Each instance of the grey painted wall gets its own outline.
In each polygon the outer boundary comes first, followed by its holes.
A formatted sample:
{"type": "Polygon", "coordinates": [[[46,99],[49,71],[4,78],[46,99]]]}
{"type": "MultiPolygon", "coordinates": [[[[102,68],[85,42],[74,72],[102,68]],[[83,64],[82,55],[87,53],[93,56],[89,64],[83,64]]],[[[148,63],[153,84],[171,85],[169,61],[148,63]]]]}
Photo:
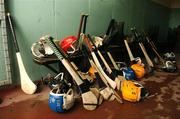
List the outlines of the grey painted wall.
{"type": "MultiPolygon", "coordinates": [[[[135,26],[140,30],[148,28],[151,25],[159,25],[160,29],[159,40],[161,41],[165,41],[168,27],[169,18],[170,10],[167,8],[155,3],[150,0],[7,0],[8,10],[11,14],[13,18],[15,28],[22,55],[23,61],[28,72],[28,73],[33,81],[40,79],[40,78],[46,74],[51,71],[41,65],[39,65],[33,62],[32,57],[30,50],[31,45],[35,42],[42,36],[47,34],[51,35],[57,39],[61,39],[66,36],[71,35],[76,35],[78,28],[80,16],[81,13],[87,13],[90,15],[88,19],[87,32],[94,35],[103,35],[107,28],[109,22],[113,17],[117,20],[125,21],[125,34],[129,33],[131,27],[135,26]]],[[[13,67],[13,80],[14,84],[19,83],[19,74],[17,68],[17,64],[15,54],[12,47],[11,52],[13,67]]],[[[11,46],[12,44],[11,37],[9,37],[9,42],[11,46]]],[[[57,67],[56,63],[54,67],[57,67]]]]}
{"type": "MultiPolygon", "coordinates": [[[[178,31],[176,31],[179,25],[180,28],[180,8],[175,8],[171,10],[171,12],[169,26],[175,33],[178,31]]],[[[179,48],[180,44],[180,37],[178,33],[178,36],[174,37],[170,37],[170,40],[174,40],[175,44],[174,42],[175,46],[174,44],[175,50],[175,52],[178,52],[179,54],[180,50],[180,46],[179,48]]]]}
{"type": "Polygon", "coordinates": [[[171,10],[170,20],[169,25],[171,28],[174,28],[178,26],[179,24],[180,26],[180,8],[175,8],[171,10]]]}

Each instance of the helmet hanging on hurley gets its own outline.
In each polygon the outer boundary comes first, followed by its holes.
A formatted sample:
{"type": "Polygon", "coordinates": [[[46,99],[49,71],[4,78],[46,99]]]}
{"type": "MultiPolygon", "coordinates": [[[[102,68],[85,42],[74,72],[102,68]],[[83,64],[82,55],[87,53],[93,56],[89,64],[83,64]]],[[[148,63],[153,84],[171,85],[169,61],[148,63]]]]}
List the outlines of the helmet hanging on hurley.
{"type": "Polygon", "coordinates": [[[77,40],[76,36],[67,36],[69,37],[65,37],[65,38],[61,40],[59,44],[62,49],[67,53],[70,53],[71,54],[75,52],[76,50],[75,43],[77,40]]]}

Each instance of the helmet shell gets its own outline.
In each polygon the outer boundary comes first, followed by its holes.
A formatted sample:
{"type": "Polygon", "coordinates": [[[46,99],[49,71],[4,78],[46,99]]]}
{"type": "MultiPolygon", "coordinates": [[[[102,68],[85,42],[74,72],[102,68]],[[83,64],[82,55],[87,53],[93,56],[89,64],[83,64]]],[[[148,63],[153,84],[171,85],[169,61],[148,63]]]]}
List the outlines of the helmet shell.
{"type": "Polygon", "coordinates": [[[144,87],[136,82],[136,84],[134,81],[128,80],[124,80],[121,85],[122,96],[124,100],[126,100],[132,102],[136,102],[140,101],[141,97],[141,89],[144,87]]]}
{"type": "Polygon", "coordinates": [[[136,77],[139,78],[143,78],[145,74],[145,71],[144,66],[143,66],[140,64],[135,64],[131,65],[131,67],[135,73],[136,77]]]}

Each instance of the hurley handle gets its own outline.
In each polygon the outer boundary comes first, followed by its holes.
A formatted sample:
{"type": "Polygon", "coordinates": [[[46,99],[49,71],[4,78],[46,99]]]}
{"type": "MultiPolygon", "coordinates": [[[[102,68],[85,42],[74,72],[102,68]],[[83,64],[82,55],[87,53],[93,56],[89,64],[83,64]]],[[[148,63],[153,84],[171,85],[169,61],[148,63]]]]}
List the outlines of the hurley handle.
{"type": "Polygon", "coordinates": [[[84,19],[83,29],[83,33],[84,35],[86,31],[87,19],[88,15],[87,13],[84,17],[84,19]]]}
{"type": "Polygon", "coordinates": [[[77,42],[79,40],[81,32],[83,21],[83,19],[85,15],[83,13],[81,16],[79,27],[77,37],[77,42]]]}
{"type": "Polygon", "coordinates": [[[12,32],[14,45],[15,47],[16,52],[19,52],[19,48],[18,43],[16,37],[15,32],[13,27],[11,18],[10,13],[7,13],[7,15],[10,26],[12,32]]]}
{"type": "Polygon", "coordinates": [[[83,23],[83,34],[85,34],[86,27],[86,23],[88,15],[89,14],[83,14],[81,17],[81,19],[78,33],[76,44],[77,45],[77,49],[79,49],[80,48],[81,50],[81,45],[79,39],[80,37],[82,26],[83,23]]]}

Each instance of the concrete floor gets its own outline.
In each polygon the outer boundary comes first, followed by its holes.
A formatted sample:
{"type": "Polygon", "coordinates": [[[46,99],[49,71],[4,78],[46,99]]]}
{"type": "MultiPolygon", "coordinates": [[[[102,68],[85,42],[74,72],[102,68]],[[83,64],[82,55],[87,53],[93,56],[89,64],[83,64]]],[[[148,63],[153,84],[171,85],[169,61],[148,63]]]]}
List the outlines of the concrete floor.
{"type": "MultiPolygon", "coordinates": [[[[82,104],[80,99],[76,101],[74,107],[66,113],[56,113],[50,110],[48,103],[48,96],[50,89],[46,86],[42,86],[41,91],[33,95],[27,95],[23,93],[19,87],[8,88],[0,90],[0,97],[4,100],[0,105],[0,119],[59,119],[116,119],[172,119],[180,119],[180,69],[175,73],[153,72],[155,73],[147,78],[140,79],[140,81],[149,91],[152,96],[147,99],[141,101],[137,103],[132,103],[124,100],[124,104],[119,104],[118,102],[114,101],[111,102],[105,101],[94,111],[88,111],[83,108],[82,104]]],[[[177,60],[178,67],[180,67],[180,60],[177,60]]],[[[180,59],[179,55],[177,59],[180,59]]]]}

